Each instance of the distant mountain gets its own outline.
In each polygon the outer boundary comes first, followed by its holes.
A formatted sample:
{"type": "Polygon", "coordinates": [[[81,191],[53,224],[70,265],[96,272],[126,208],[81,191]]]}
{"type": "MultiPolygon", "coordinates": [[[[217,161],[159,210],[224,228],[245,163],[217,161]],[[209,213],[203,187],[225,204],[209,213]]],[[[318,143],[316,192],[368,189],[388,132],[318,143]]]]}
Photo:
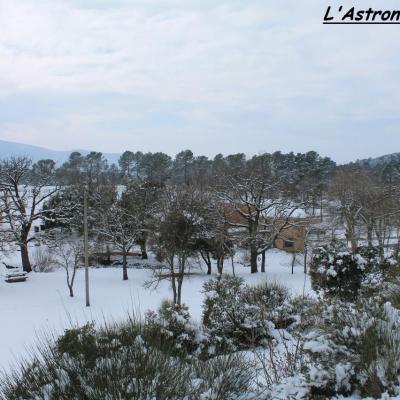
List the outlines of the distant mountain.
{"type": "MultiPolygon", "coordinates": [[[[91,151],[84,150],[59,151],[31,145],[0,140],[0,159],[4,159],[8,158],[12,156],[27,156],[35,162],[41,159],[52,159],[59,165],[66,161],[69,157],[72,151],[79,151],[83,155],[87,154],[91,151]]],[[[109,164],[117,163],[120,156],[120,154],[112,153],[104,153],[104,157],[108,160],[109,164]]]]}
{"type": "Polygon", "coordinates": [[[381,164],[385,164],[391,161],[393,161],[400,162],[400,152],[395,153],[389,154],[374,158],[370,158],[361,160],[357,160],[356,163],[358,163],[362,165],[368,165],[372,167],[374,167],[381,164]]]}

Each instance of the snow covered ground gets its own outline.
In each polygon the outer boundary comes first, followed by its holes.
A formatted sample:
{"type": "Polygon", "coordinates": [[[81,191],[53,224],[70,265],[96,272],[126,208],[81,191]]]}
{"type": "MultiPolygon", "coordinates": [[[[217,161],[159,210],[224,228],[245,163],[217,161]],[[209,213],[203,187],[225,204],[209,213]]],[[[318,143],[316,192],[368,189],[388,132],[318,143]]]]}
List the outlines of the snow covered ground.
{"type": "MultiPolygon", "coordinates": [[[[74,298],[69,298],[64,269],[49,273],[31,273],[27,282],[9,284],[0,279],[0,314],[1,318],[0,339],[0,369],[7,369],[14,361],[27,353],[27,349],[34,345],[37,339],[50,332],[59,333],[73,324],[89,321],[116,321],[124,319],[129,313],[142,314],[149,309],[157,309],[163,299],[170,298],[171,294],[168,281],[162,282],[156,290],[146,289],[142,286],[152,275],[152,271],[145,269],[129,269],[129,281],[122,281],[122,268],[93,268],[90,272],[91,307],[85,307],[84,288],[84,270],[79,270],[76,278],[74,298]]],[[[260,273],[251,275],[249,269],[238,263],[235,265],[236,275],[244,277],[247,282],[254,283],[264,280],[279,282],[286,286],[295,294],[311,291],[309,279],[303,274],[303,266],[299,264],[295,265],[294,274],[291,274],[291,255],[273,249],[267,255],[267,265],[265,274],[260,273]]],[[[194,319],[200,320],[203,300],[202,285],[209,277],[199,270],[199,273],[186,278],[183,284],[183,302],[187,304],[194,319]]],[[[225,273],[231,273],[231,263],[226,261],[225,273]]],[[[1,274],[5,273],[5,268],[1,266],[1,274]]]]}

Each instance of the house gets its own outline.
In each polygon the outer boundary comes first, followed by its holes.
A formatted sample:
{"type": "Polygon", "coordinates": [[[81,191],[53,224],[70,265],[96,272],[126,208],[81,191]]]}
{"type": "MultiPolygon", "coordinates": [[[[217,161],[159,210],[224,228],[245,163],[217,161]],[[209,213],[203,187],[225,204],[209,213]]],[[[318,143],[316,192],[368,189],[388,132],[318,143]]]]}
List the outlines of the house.
{"type": "MultiPolygon", "coordinates": [[[[300,210],[296,212],[287,220],[282,218],[280,219],[274,219],[271,224],[277,233],[277,237],[274,242],[274,246],[279,249],[288,252],[304,252],[305,248],[306,239],[311,231],[311,227],[319,222],[320,218],[317,216],[311,216],[300,210]]],[[[238,210],[230,206],[226,206],[224,210],[225,215],[229,223],[241,228],[241,225],[245,229],[247,222],[238,210]]],[[[249,211],[247,206],[243,205],[240,210],[244,213],[248,213],[249,211]]],[[[267,219],[270,217],[265,217],[263,218],[267,219]]]]}

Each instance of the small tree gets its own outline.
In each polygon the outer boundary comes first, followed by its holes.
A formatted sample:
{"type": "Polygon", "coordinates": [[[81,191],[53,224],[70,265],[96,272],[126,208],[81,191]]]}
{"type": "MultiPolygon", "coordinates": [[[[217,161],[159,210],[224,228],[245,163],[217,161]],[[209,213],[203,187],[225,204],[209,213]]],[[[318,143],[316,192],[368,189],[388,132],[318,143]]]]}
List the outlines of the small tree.
{"type": "Polygon", "coordinates": [[[207,274],[211,275],[212,259],[216,260],[218,273],[222,274],[225,257],[226,258],[230,256],[232,257],[234,253],[234,245],[233,240],[229,231],[229,222],[222,203],[217,199],[212,197],[208,199],[208,203],[204,208],[204,221],[203,228],[201,231],[201,235],[195,243],[195,248],[200,254],[207,266],[207,274]]]}
{"type": "Polygon", "coordinates": [[[98,233],[106,240],[111,242],[122,252],[123,260],[123,280],[128,280],[127,265],[127,255],[137,240],[137,222],[134,216],[129,213],[123,202],[119,200],[104,213],[101,226],[98,233]]]}
{"type": "Polygon", "coordinates": [[[167,188],[164,193],[163,204],[163,211],[160,215],[160,227],[155,240],[156,249],[160,257],[167,262],[169,271],[167,275],[161,273],[155,276],[156,282],[167,277],[171,282],[173,293],[173,300],[174,304],[181,305],[183,279],[187,272],[188,263],[188,259],[194,252],[196,242],[201,235],[204,228],[204,216],[207,200],[203,193],[191,187],[177,188],[167,188]]]}
{"type": "Polygon", "coordinates": [[[140,246],[142,255],[142,259],[147,259],[147,244],[150,232],[153,230],[156,217],[158,212],[161,189],[159,185],[155,183],[144,181],[138,179],[130,184],[122,194],[120,203],[123,207],[135,220],[136,228],[136,241],[140,246]]]}
{"type": "Polygon", "coordinates": [[[74,285],[76,273],[77,269],[81,266],[83,254],[84,254],[83,244],[79,241],[56,239],[54,242],[55,255],[57,256],[57,265],[64,269],[66,273],[66,279],[70,297],[74,297],[73,285],[74,285]]]}

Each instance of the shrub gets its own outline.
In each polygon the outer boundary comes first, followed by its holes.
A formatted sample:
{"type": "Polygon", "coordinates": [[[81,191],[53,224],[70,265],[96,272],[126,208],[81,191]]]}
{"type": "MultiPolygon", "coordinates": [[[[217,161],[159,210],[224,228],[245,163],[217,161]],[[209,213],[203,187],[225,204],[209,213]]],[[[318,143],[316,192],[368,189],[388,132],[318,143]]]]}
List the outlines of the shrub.
{"type": "Polygon", "coordinates": [[[255,372],[254,365],[245,359],[247,358],[241,354],[230,354],[225,356],[218,356],[204,362],[200,360],[194,363],[195,376],[198,377],[195,384],[197,397],[193,397],[193,400],[197,399],[206,400],[224,399],[229,400],[236,400],[248,398],[247,393],[256,389],[254,385],[255,372]]]}
{"type": "Polygon", "coordinates": [[[174,353],[179,355],[190,354],[198,349],[199,343],[197,342],[198,334],[200,327],[194,325],[190,320],[190,315],[187,306],[174,304],[168,301],[163,301],[162,304],[157,313],[150,311],[146,313],[146,322],[145,326],[146,330],[146,336],[167,343],[174,353]]]}
{"type": "Polygon", "coordinates": [[[304,348],[309,354],[312,362],[307,375],[311,393],[315,396],[319,395],[328,397],[339,394],[346,395],[357,391],[366,396],[380,397],[383,392],[393,392],[394,386],[399,384],[400,361],[400,312],[389,303],[380,304],[362,298],[357,304],[347,303],[337,300],[325,305],[319,325],[308,336],[304,348]]]}
{"type": "Polygon", "coordinates": [[[33,255],[33,260],[34,266],[33,268],[35,272],[45,272],[43,273],[51,272],[55,269],[56,263],[54,259],[53,255],[48,249],[44,249],[41,247],[37,247],[33,255]]]}
{"type": "Polygon", "coordinates": [[[246,286],[242,279],[225,275],[206,282],[204,286],[205,298],[203,314],[203,322],[209,333],[210,339],[213,343],[216,352],[232,351],[236,349],[249,348],[259,344],[265,339],[269,338],[273,329],[287,327],[294,322],[295,318],[291,314],[291,306],[287,289],[275,284],[264,283],[254,287],[246,286]]]}
{"type": "Polygon", "coordinates": [[[391,302],[395,308],[400,308],[400,278],[399,280],[400,273],[399,266],[396,260],[390,257],[382,259],[375,267],[375,269],[370,269],[368,273],[363,278],[359,294],[361,297],[375,299],[376,301],[381,303],[386,302],[391,302]]]}
{"type": "Polygon", "coordinates": [[[399,270],[397,261],[392,256],[384,257],[380,256],[377,248],[373,247],[359,247],[354,254],[346,250],[344,246],[338,242],[333,241],[331,244],[318,248],[312,260],[310,272],[313,289],[327,296],[336,296],[344,300],[355,300],[361,290],[364,296],[370,290],[370,294],[379,289],[384,282],[398,275],[399,270]]]}
{"type": "Polygon", "coordinates": [[[331,244],[318,248],[311,263],[310,273],[313,289],[318,292],[322,293],[327,296],[336,296],[343,299],[354,299],[357,295],[360,288],[363,276],[366,269],[366,260],[359,254],[353,254],[345,249],[336,242],[332,242],[331,244]]]}
{"type": "Polygon", "coordinates": [[[263,318],[273,322],[275,328],[280,329],[289,327],[295,320],[294,316],[292,314],[293,309],[289,290],[285,287],[275,282],[269,283],[265,282],[252,286],[246,286],[242,295],[242,300],[246,304],[253,305],[260,310],[260,318],[263,318]]]}
{"type": "MultiPolygon", "coordinates": [[[[243,356],[232,355],[201,361],[194,357],[179,357],[172,355],[168,344],[161,341],[154,345],[154,325],[150,337],[145,336],[151,332],[142,324],[131,320],[124,324],[112,325],[96,330],[92,324],[67,330],[63,336],[56,340],[46,341],[33,361],[25,362],[18,368],[3,378],[0,389],[0,397],[10,400],[17,399],[44,399],[77,400],[120,399],[145,400],[149,399],[166,400],[180,399],[195,400],[240,400],[246,392],[252,390],[253,370],[243,356]]],[[[158,337],[163,337],[165,332],[161,330],[158,337]]]]}

